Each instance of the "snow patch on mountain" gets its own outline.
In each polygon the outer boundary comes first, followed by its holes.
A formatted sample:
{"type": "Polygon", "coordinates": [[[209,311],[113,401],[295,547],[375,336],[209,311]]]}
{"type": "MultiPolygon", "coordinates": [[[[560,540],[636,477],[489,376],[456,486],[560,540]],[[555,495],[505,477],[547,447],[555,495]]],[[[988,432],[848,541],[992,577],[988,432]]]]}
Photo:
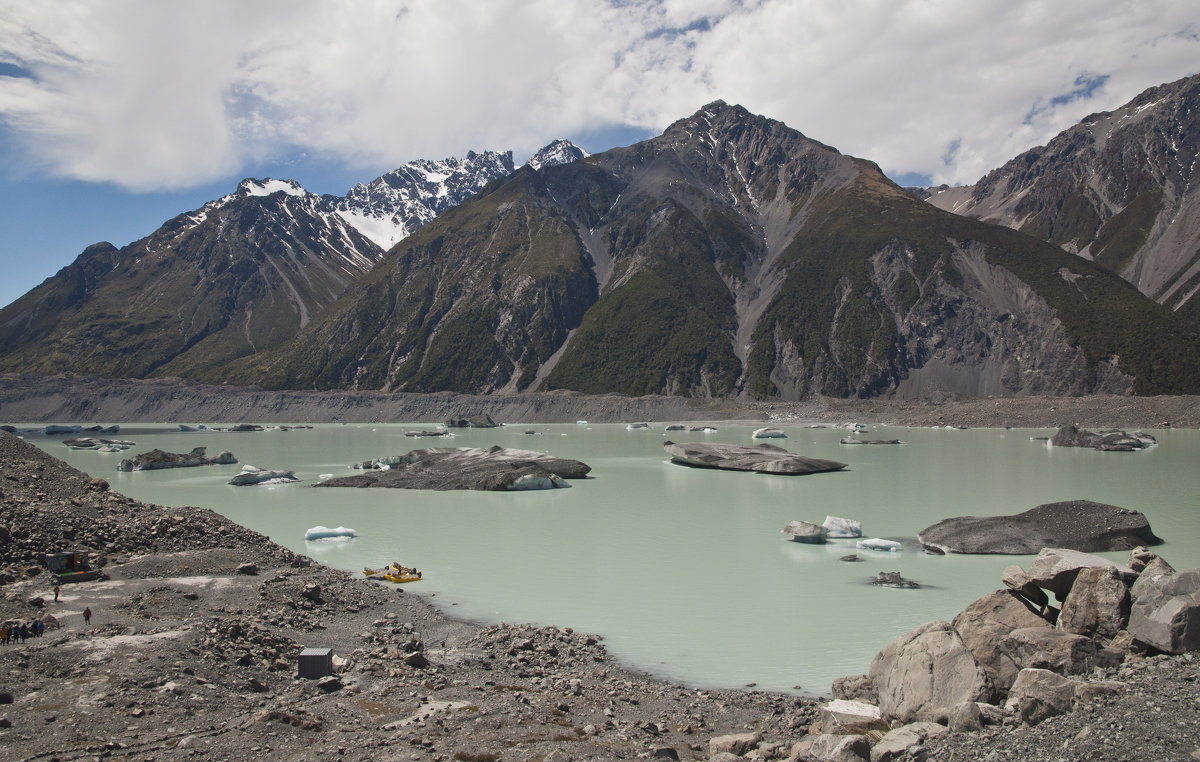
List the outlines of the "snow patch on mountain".
{"type": "Polygon", "coordinates": [[[292,196],[302,196],[307,195],[307,191],[294,180],[284,180],[266,179],[262,180],[247,178],[240,183],[237,194],[239,196],[269,196],[279,191],[292,196]]]}
{"type": "Polygon", "coordinates": [[[422,159],[410,162],[368,183],[356,185],[342,198],[329,197],[328,210],[338,215],[383,249],[387,250],[444,211],[470,198],[492,180],[506,176],[514,170],[511,152],[471,151],[463,158],[450,157],[439,161],[422,159]]]}

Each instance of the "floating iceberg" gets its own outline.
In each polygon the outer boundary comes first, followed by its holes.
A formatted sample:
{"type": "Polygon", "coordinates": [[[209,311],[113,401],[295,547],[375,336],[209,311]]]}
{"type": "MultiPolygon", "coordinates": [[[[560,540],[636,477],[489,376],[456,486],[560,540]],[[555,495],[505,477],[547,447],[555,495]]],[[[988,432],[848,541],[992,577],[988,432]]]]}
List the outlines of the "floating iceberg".
{"type": "Polygon", "coordinates": [[[823,544],[827,536],[827,531],[825,527],[810,522],[799,520],[793,520],[781,532],[790,536],[791,541],[810,544],[823,544]]]}
{"type": "Polygon", "coordinates": [[[856,538],[862,536],[862,527],[860,521],[851,519],[838,517],[827,515],[822,525],[827,531],[827,536],[831,538],[856,538]]]}
{"type": "Polygon", "coordinates": [[[357,536],[356,530],[342,526],[331,528],[323,526],[316,526],[307,530],[304,539],[307,541],[322,540],[331,541],[347,541],[353,539],[357,536]]]}
{"type": "Polygon", "coordinates": [[[278,484],[299,481],[292,470],[280,469],[270,470],[257,468],[248,464],[243,466],[241,472],[233,477],[228,483],[237,486],[268,484],[278,484]]]}
{"type": "Polygon", "coordinates": [[[856,547],[860,549],[864,549],[895,552],[902,549],[902,544],[896,541],[877,538],[860,540],[856,543],[856,547]]]}
{"type": "Polygon", "coordinates": [[[752,435],[753,438],[786,438],[786,434],[782,431],[774,428],[764,427],[754,431],[752,435]]]}

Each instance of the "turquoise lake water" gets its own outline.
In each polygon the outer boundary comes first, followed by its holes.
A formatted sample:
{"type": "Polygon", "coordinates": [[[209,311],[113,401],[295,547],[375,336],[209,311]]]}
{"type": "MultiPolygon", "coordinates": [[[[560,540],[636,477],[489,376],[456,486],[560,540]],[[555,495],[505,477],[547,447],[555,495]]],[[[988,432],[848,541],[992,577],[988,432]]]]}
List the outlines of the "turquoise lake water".
{"type": "MultiPolygon", "coordinates": [[[[622,425],[521,425],[457,431],[454,438],[410,438],[403,432],[432,425],[418,424],[328,425],[286,431],[182,433],[174,426],[126,426],[116,437],[138,443],[124,455],[68,450],[58,437],[30,437],[30,441],[89,474],[105,477],[118,491],[150,503],[205,506],[328,565],[355,572],[395,560],[421,568],[426,577],[406,590],[428,596],[453,615],[483,621],[567,626],[602,635],[610,652],[628,665],[697,687],[743,687],[825,694],[837,676],[866,672],[875,653],[892,638],[932,619],[949,619],[973,600],[999,587],[1001,570],[1012,563],[1028,568],[1032,556],[939,556],[922,553],[914,540],[918,531],[948,516],[1010,514],[1058,500],[1088,499],[1142,511],[1165,544],[1156,549],[1178,569],[1200,566],[1200,431],[1154,430],[1159,446],[1134,454],[1051,447],[1030,438],[1054,433],[1038,429],[923,429],[875,427],[864,437],[902,439],[903,446],[841,446],[846,430],[778,425],[788,436],[771,442],[799,454],[849,463],[843,472],[793,477],[694,469],[670,463],[663,440],[753,443],[751,425],[719,424],[713,433],[665,431],[662,423],[634,432],[622,425]],[[346,475],[354,462],[429,446],[482,447],[494,445],[531,449],[586,462],[593,477],[562,490],[510,493],[307,488],[325,474],[346,475]],[[903,541],[901,552],[856,551],[853,539],[813,547],[788,541],[779,531],[795,518],[821,523],[827,515],[859,519],[866,535],[903,541]],[[236,454],[239,465],[131,473],[114,470],[121,457],[156,448],[181,453],[200,446],[236,454]],[[304,481],[297,485],[234,487],[226,483],[242,465],[293,469],[304,481]],[[352,527],[359,537],[346,543],[305,543],[305,530],[316,525],[352,527]],[[880,588],[868,583],[879,571],[896,571],[922,585],[917,591],[880,588]],[[856,552],[866,563],[844,563],[839,557],[856,552]]],[[[1122,562],[1127,553],[1105,554],[1122,562]]]]}

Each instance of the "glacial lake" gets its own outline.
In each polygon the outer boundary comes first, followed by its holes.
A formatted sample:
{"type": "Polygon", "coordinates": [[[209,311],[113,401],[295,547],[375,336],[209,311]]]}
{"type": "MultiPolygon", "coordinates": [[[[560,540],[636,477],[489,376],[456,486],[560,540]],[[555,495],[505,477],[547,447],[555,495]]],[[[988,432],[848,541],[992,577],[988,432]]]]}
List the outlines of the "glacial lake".
{"type": "MultiPolygon", "coordinates": [[[[1028,568],[1033,556],[940,556],[922,553],[914,538],[920,530],[948,516],[1012,514],[1055,500],[1088,499],[1143,511],[1164,543],[1156,550],[1178,569],[1200,566],[1200,431],[1152,430],[1160,445],[1134,454],[1047,447],[1045,429],[925,429],[874,427],[862,437],[904,440],[902,445],[841,445],[847,430],[776,424],[788,437],[769,441],[799,454],[848,462],[846,471],[795,477],[703,470],[672,464],[661,446],[664,440],[751,443],[754,425],[718,423],[713,433],[627,429],[625,425],[519,424],[493,429],[458,429],[453,438],[411,438],[403,433],[432,423],[338,425],[251,433],[181,432],[173,425],[129,425],[113,437],[138,443],[123,455],[67,449],[59,437],[29,436],[29,441],[130,496],[156,504],[205,506],[327,565],[355,573],[396,560],[422,569],[426,579],[406,586],[407,592],[430,596],[448,613],[478,621],[566,626],[602,635],[611,654],[630,666],[696,687],[746,687],[813,694],[828,693],[833,678],[866,672],[873,657],[889,640],[930,620],[951,618],[972,601],[1000,587],[1001,570],[1012,563],[1028,568]],[[323,474],[348,475],[352,463],[429,446],[484,447],[493,445],[531,449],[586,462],[593,478],[573,481],[570,489],[518,493],[446,492],[373,489],[309,489],[323,474]],[[827,515],[859,519],[867,536],[901,540],[902,552],[856,551],[853,539],[811,546],[788,541],[779,531],[792,519],[822,522],[827,515]],[[119,459],[154,448],[182,453],[203,444],[211,455],[230,449],[241,464],[134,473],[116,472],[119,459]],[[296,485],[237,487],[226,484],[242,465],[293,469],[304,481],[296,485]],[[305,530],[316,525],[354,527],[358,538],[344,543],[304,542],[305,530]],[[879,571],[896,571],[923,586],[913,591],[869,585],[879,571]],[[865,563],[844,563],[839,557],[857,552],[865,563]]],[[[1105,554],[1123,563],[1128,553],[1105,554]]]]}

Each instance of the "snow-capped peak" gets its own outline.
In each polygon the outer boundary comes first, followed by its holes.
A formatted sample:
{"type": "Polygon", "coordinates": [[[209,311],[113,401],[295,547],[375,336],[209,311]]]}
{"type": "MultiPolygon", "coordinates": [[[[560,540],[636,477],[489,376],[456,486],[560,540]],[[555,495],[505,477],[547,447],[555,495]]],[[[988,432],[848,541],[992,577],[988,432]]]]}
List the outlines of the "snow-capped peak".
{"type": "Polygon", "coordinates": [[[556,139],[541,149],[528,160],[526,165],[536,170],[540,170],[545,167],[567,164],[580,159],[585,158],[591,154],[566,139],[556,139]]]}
{"type": "Polygon", "coordinates": [[[450,157],[439,161],[422,159],[412,161],[368,183],[356,185],[344,197],[330,200],[330,209],[368,238],[386,250],[448,208],[464,201],[492,180],[509,175],[514,170],[511,152],[469,151],[465,158],[450,157]]]}
{"type": "Polygon", "coordinates": [[[281,191],[292,196],[302,196],[307,195],[307,191],[294,180],[285,180],[245,178],[239,185],[236,195],[240,197],[251,196],[268,196],[281,191]]]}

